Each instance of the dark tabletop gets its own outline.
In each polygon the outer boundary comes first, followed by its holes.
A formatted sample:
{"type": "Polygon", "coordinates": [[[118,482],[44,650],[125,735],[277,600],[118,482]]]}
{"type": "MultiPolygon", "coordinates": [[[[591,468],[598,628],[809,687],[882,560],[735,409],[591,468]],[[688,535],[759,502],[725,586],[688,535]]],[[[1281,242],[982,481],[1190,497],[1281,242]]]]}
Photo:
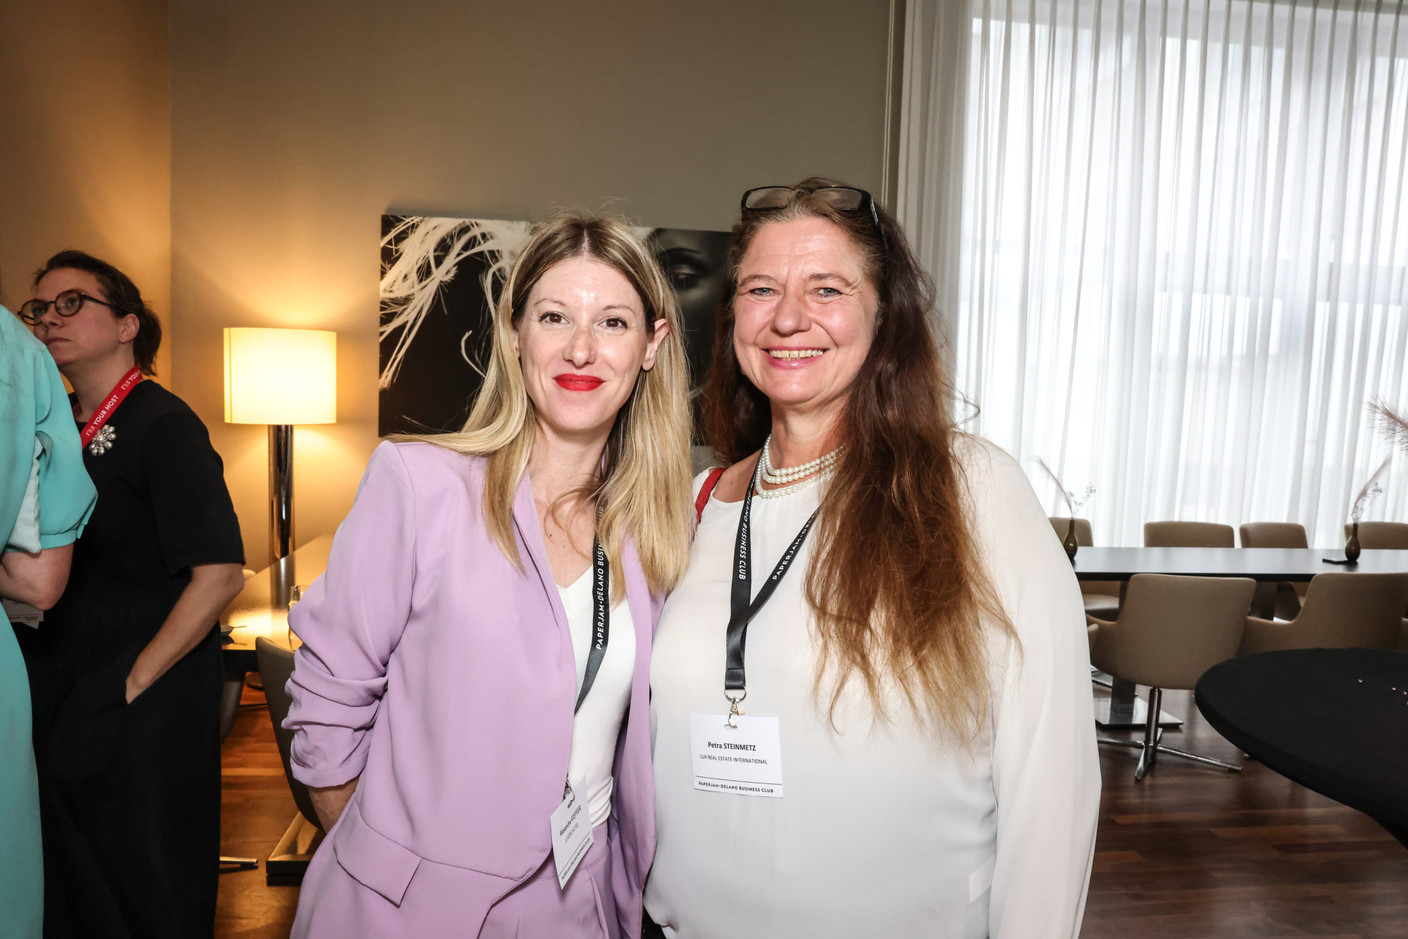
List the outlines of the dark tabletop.
{"type": "Polygon", "coordinates": [[[1261,653],[1235,658],[1210,668],[1196,684],[1195,701],[1208,722],[1234,745],[1295,782],[1370,815],[1408,846],[1408,829],[1408,652],[1360,649],[1309,649],[1261,653]]]}
{"type": "Polygon", "coordinates": [[[1335,549],[1241,548],[1120,548],[1087,546],[1079,549],[1072,565],[1079,580],[1127,580],[1135,573],[1159,573],[1192,576],[1236,576],[1268,581],[1310,581],[1316,574],[1330,572],[1408,572],[1408,550],[1364,550],[1356,564],[1330,564],[1325,559],[1343,560],[1343,551],[1335,549]]]}
{"type": "Polygon", "coordinates": [[[257,671],[255,640],[262,635],[284,644],[295,645],[297,640],[288,633],[287,617],[290,591],[294,584],[306,588],[326,570],[332,539],[329,534],[313,540],[246,581],[242,590],[221,615],[222,632],[233,626],[223,637],[223,661],[229,671],[257,671]]]}

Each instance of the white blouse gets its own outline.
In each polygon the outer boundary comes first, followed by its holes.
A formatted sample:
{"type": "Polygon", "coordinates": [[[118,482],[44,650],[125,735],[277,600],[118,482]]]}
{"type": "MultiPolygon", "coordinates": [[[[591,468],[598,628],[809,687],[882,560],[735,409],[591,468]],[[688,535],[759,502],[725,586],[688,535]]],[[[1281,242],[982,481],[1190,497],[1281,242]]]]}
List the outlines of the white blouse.
{"type": "MultiPolygon", "coordinates": [[[[629,702],[636,649],[634,626],[628,603],[623,600],[610,608],[608,638],[605,653],[592,687],[574,718],[568,777],[577,793],[586,793],[592,828],[602,825],[610,816],[613,787],[612,771],[620,727],[629,702]]],[[[589,567],[571,586],[558,588],[569,626],[576,666],[576,690],[580,694],[592,636],[593,602],[593,568],[589,567]]]]}
{"type": "MultiPolygon", "coordinates": [[[[829,693],[814,695],[815,643],[803,587],[813,548],[811,536],[772,598],[751,623],[746,642],[747,714],[779,720],[784,797],[773,798],[694,790],[691,768],[689,714],[724,714],[723,679],[731,561],[742,504],[710,500],[703,511],[686,577],[666,603],[653,645],[651,710],[656,784],[657,850],[645,893],[646,908],[668,936],[695,939],[766,937],[1075,937],[1079,932],[1094,843],[1100,789],[1082,601],[1068,561],[1021,469],[1009,456],[987,442],[963,437],[958,452],[968,479],[968,510],[985,564],[1020,641],[1020,652],[997,630],[992,631],[993,687],[988,719],[971,748],[938,742],[921,728],[902,702],[891,700],[889,721],[876,720],[863,687],[849,685],[828,722],[829,693]]],[[[819,503],[815,487],[781,498],[752,500],[753,593],[819,503]]]]}

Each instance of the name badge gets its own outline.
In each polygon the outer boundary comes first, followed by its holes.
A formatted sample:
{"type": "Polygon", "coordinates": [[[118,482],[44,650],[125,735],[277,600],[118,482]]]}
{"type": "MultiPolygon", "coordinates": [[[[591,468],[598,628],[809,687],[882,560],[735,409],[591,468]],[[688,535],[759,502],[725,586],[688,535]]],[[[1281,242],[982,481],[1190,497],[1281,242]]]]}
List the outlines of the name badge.
{"type": "Polygon", "coordinates": [[[777,717],[755,717],[736,715],[732,719],[736,726],[729,727],[727,715],[691,713],[690,730],[694,788],[698,790],[779,798],[783,796],[779,722],[777,717]]]}
{"type": "Polygon", "coordinates": [[[577,796],[570,787],[567,796],[550,817],[552,849],[560,890],[565,885],[593,843],[593,834],[586,798],[577,796]]]}
{"type": "Polygon", "coordinates": [[[44,618],[43,612],[34,606],[18,601],[3,598],[0,602],[3,607],[6,616],[12,624],[36,628],[41,624],[44,618]]]}

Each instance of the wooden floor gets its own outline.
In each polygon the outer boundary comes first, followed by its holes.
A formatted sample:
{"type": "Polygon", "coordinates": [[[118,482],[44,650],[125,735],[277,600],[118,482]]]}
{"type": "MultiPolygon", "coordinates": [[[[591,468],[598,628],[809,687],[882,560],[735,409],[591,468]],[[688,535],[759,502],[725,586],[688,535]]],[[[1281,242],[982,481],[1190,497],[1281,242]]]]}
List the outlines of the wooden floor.
{"type": "MultiPolygon", "coordinates": [[[[1253,762],[1240,775],[1165,757],[1143,783],[1133,782],[1135,750],[1102,746],[1103,794],[1094,868],[1082,937],[1173,937],[1216,939],[1223,937],[1408,937],[1408,851],[1367,817],[1302,788],[1253,762]]],[[[223,853],[266,857],[294,814],[260,692],[247,689],[240,715],[224,749],[223,853]]],[[[218,937],[287,937],[297,899],[297,887],[266,887],[262,862],[259,870],[224,874],[219,881],[218,937]]],[[[1165,735],[1169,745],[1240,763],[1240,755],[1200,719],[1188,693],[1168,692],[1163,708],[1186,719],[1185,730],[1165,735]]]]}

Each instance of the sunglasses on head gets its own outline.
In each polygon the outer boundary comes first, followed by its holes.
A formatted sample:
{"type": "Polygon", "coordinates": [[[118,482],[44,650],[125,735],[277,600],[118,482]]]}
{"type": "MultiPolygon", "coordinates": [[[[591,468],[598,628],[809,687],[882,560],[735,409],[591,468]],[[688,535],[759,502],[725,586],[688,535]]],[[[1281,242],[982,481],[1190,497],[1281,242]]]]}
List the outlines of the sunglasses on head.
{"type": "Polygon", "coordinates": [[[841,212],[865,214],[869,217],[877,232],[881,232],[878,214],[873,198],[868,191],[848,186],[807,187],[767,186],[748,190],[742,195],[741,208],[744,213],[765,211],[784,208],[792,204],[799,194],[810,195],[829,207],[841,212]]]}

